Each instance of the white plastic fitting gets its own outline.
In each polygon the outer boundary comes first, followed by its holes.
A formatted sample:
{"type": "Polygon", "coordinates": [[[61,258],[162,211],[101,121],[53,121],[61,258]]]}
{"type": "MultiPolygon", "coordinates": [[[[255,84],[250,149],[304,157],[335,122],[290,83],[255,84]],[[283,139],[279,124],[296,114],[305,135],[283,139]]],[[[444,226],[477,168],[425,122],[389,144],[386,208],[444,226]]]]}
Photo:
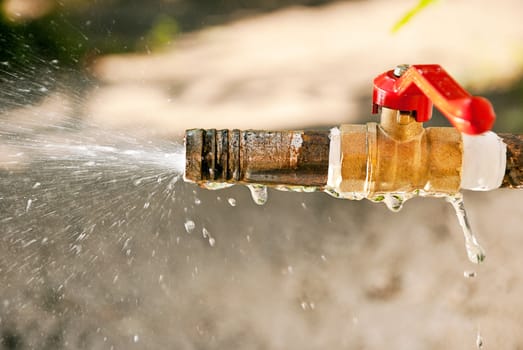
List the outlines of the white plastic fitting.
{"type": "Polygon", "coordinates": [[[504,177],[506,165],[506,145],[501,138],[494,133],[489,131],[482,134],[473,136],[462,134],[463,146],[462,174],[461,181],[461,188],[476,191],[486,191],[495,189],[500,187],[504,177]]]}

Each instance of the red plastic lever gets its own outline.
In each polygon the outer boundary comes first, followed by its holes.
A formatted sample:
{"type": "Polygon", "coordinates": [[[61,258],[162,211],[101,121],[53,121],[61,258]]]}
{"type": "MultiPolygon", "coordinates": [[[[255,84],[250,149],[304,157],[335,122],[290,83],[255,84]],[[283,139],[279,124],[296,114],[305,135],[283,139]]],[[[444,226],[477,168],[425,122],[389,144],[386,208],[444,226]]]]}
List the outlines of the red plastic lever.
{"type": "Polygon", "coordinates": [[[378,106],[403,111],[415,111],[416,122],[424,122],[430,120],[432,113],[432,103],[441,111],[458,130],[467,134],[480,134],[491,129],[495,120],[495,114],[492,106],[488,100],[482,97],[472,96],[466,91],[439,65],[412,65],[399,77],[395,75],[393,70],[384,73],[375,78],[373,94],[373,113],[378,113],[378,106]]]}

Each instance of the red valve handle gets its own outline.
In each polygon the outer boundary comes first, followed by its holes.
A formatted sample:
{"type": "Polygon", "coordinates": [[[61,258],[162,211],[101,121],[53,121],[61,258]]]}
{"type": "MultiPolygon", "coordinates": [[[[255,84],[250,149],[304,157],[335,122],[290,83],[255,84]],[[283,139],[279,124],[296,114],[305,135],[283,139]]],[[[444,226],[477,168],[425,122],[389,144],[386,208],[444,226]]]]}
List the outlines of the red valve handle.
{"type": "Polygon", "coordinates": [[[432,103],[440,110],[459,131],[468,134],[480,134],[491,129],[495,120],[495,114],[492,106],[488,100],[482,97],[472,96],[466,91],[439,65],[412,65],[399,77],[395,75],[393,70],[384,73],[375,78],[373,94],[373,113],[378,113],[378,106],[403,111],[415,111],[416,122],[424,122],[430,120],[432,113],[432,103]]]}

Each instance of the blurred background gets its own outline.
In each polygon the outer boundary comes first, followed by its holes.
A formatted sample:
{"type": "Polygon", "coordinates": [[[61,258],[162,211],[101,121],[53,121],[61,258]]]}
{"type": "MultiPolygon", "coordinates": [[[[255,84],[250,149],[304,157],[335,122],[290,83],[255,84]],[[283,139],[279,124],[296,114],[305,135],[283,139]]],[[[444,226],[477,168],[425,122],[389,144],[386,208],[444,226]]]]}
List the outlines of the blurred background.
{"type": "MultiPolygon", "coordinates": [[[[521,194],[514,190],[500,190],[489,193],[464,193],[473,228],[487,253],[486,262],[478,266],[468,262],[459,225],[451,207],[441,199],[414,198],[400,213],[391,213],[383,206],[362,201],[337,200],[321,193],[304,194],[269,191],[269,200],[265,206],[254,205],[246,188],[238,187],[209,192],[179,180],[179,166],[170,155],[180,156],[185,128],[324,128],[345,123],[363,123],[377,118],[370,114],[372,79],[400,63],[439,63],[471,92],[491,98],[497,113],[496,131],[523,133],[523,2],[506,0],[502,4],[486,0],[427,1],[229,0],[2,0],[0,27],[0,349],[319,349],[409,349],[522,349],[523,303],[523,261],[518,242],[523,244],[521,194]]],[[[437,113],[429,125],[449,125],[437,113]]]]}

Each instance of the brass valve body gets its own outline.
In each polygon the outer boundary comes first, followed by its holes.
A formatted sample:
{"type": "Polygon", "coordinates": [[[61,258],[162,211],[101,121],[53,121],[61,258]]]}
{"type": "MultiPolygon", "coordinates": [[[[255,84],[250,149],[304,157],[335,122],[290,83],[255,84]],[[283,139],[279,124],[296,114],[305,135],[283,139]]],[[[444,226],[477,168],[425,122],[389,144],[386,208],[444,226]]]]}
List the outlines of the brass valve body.
{"type": "Polygon", "coordinates": [[[409,193],[420,190],[430,193],[455,193],[459,191],[461,179],[462,151],[461,135],[456,129],[447,127],[429,128],[425,129],[421,127],[421,123],[411,121],[408,125],[400,126],[400,138],[395,138],[396,134],[387,132],[386,126],[373,123],[365,125],[341,125],[341,180],[338,191],[342,193],[361,193],[368,197],[378,193],[402,192],[409,193]],[[402,137],[408,133],[410,137],[402,137]]]}

